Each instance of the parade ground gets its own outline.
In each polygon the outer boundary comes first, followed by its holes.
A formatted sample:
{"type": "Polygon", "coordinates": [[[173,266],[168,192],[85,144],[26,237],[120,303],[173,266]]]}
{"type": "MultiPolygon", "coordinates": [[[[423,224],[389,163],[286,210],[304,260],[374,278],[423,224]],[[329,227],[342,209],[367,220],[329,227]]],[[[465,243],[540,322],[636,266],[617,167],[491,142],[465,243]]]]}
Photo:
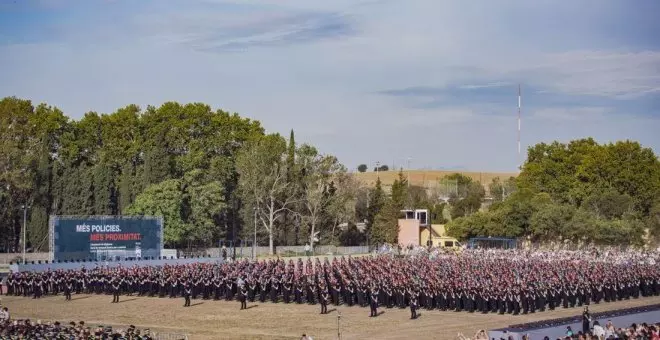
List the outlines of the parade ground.
{"type": "MultiPolygon", "coordinates": [[[[38,300],[27,298],[2,296],[2,304],[10,308],[12,319],[27,318],[31,320],[70,322],[83,320],[88,326],[109,325],[121,330],[129,325],[158,332],[185,334],[191,339],[299,339],[304,332],[316,340],[327,339],[338,339],[337,311],[341,313],[340,327],[342,339],[456,339],[459,332],[470,338],[480,329],[492,329],[521,323],[572,316],[581,314],[582,308],[562,309],[520,316],[470,313],[464,312],[421,311],[421,317],[411,321],[409,309],[379,309],[380,317],[369,318],[369,308],[328,306],[330,314],[320,315],[319,305],[271,303],[248,303],[249,310],[239,311],[239,302],[193,300],[190,308],[183,308],[183,298],[174,299],[122,296],[119,304],[111,304],[112,296],[102,295],[74,295],[72,301],[65,302],[63,296],[47,296],[38,300]]],[[[660,297],[650,297],[589,306],[591,313],[660,303],[660,297]]]]}

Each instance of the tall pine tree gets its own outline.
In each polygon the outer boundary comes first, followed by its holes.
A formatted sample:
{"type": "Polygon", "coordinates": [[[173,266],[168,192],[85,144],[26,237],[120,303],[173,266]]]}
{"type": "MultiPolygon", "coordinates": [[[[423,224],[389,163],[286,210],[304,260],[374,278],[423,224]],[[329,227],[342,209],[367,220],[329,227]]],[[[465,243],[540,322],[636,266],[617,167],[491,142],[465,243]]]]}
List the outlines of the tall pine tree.
{"type": "Polygon", "coordinates": [[[171,157],[167,150],[167,146],[162,136],[159,136],[153,145],[149,147],[145,153],[144,168],[143,179],[144,177],[144,186],[146,187],[150,185],[159,183],[170,178],[171,172],[171,157]]]}
{"type": "Polygon", "coordinates": [[[111,215],[115,213],[116,204],[114,201],[115,193],[114,182],[112,177],[112,169],[103,162],[94,166],[93,170],[94,206],[94,214],[99,215],[111,215]]]}
{"type": "Polygon", "coordinates": [[[67,215],[81,214],[81,196],[80,196],[82,181],[80,168],[72,164],[68,164],[63,171],[62,185],[63,187],[62,206],[60,214],[67,215]]]}
{"type": "Polygon", "coordinates": [[[119,177],[118,190],[118,213],[123,215],[126,210],[133,202],[134,198],[133,189],[133,169],[132,164],[124,164],[121,169],[121,173],[119,177]]]}
{"type": "Polygon", "coordinates": [[[32,248],[38,251],[46,251],[48,247],[47,237],[48,235],[48,220],[50,208],[51,190],[51,162],[49,150],[49,144],[47,140],[47,135],[42,138],[41,148],[37,165],[35,180],[35,190],[33,194],[28,228],[29,244],[31,244],[32,248]]]}
{"type": "Polygon", "coordinates": [[[393,184],[390,198],[378,213],[375,219],[375,222],[371,230],[371,234],[373,242],[378,244],[383,243],[396,244],[398,240],[398,220],[401,214],[401,210],[404,209],[407,196],[407,181],[401,171],[399,177],[393,184]]]}
{"type": "Polygon", "coordinates": [[[79,198],[78,214],[87,215],[93,215],[95,207],[94,202],[94,173],[93,168],[85,165],[81,164],[78,170],[80,183],[78,194],[79,198]]]}
{"type": "Polygon", "coordinates": [[[372,232],[375,220],[377,216],[381,210],[385,202],[385,197],[381,182],[379,177],[378,177],[374,188],[370,190],[368,198],[367,221],[366,232],[370,240],[372,239],[372,232]]]}
{"type": "MultiPolygon", "coordinates": [[[[296,169],[295,156],[296,146],[293,128],[290,132],[290,136],[287,147],[287,157],[286,162],[287,170],[286,179],[291,190],[296,190],[298,175],[296,169]]],[[[295,216],[286,211],[283,216],[283,225],[281,229],[281,234],[282,244],[288,245],[289,235],[293,230],[294,236],[295,241],[298,239],[299,228],[292,228],[292,223],[293,225],[295,216]]]]}

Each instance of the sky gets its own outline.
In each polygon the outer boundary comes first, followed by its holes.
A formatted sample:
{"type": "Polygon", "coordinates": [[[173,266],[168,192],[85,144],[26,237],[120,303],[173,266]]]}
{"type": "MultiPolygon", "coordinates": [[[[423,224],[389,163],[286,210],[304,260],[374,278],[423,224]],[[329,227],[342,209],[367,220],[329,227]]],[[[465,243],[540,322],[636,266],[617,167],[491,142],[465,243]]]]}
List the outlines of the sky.
{"type": "Polygon", "coordinates": [[[447,1],[441,0],[241,0],[0,0],[0,97],[15,96],[56,106],[76,120],[88,111],[110,113],[128,104],[159,105],[167,101],[203,103],[261,121],[267,131],[287,135],[292,128],[298,141],[315,145],[321,152],[336,155],[350,170],[365,162],[371,168],[378,162],[392,167],[486,171],[515,171],[524,158],[526,148],[537,143],[592,137],[603,143],[627,139],[636,140],[660,154],[660,19],[660,0],[590,0],[572,1],[538,0],[447,1]],[[522,91],[521,157],[517,145],[518,85],[522,91]]]}

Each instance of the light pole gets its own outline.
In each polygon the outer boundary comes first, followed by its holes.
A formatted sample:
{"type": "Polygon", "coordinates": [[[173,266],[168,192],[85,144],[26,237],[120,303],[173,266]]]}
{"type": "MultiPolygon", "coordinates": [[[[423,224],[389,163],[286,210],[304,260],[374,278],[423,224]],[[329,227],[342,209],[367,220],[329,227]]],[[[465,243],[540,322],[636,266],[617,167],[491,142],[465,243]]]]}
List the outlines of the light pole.
{"type": "Polygon", "coordinates": [[[377,177],[379,177],[380,162],[378,160],[376,163],[376,169],[377,177]]]}
{"type": "Polygon", "coordinates": [[[253,250],[253,260],[256,260],[256,251],[257,233],[257,210],[258,208],[256,206],[253,208],[254,212],[254,231],[253,250]]]}
{"type": "Polygon", "coordinates": [[[21,207],[23,210],[23,250],[22,254],[23,264],[26,264],[26,228],[27,210],[31,207],[28,205],[22,205],[21,207]]]}
{"type": "MultiPolygon", "coordinates": [[[[238,210],[237,206],[237,202],[235,198],[233,200],[232,198],[233,209],[231,214],[232,218],[232,242],[234,246],[232,258],[232,260],[236,260],[236,219],[235,215],[238,210]]],[[[243,247],[242,242],[241,243],[241,256],[243,247]]]]}

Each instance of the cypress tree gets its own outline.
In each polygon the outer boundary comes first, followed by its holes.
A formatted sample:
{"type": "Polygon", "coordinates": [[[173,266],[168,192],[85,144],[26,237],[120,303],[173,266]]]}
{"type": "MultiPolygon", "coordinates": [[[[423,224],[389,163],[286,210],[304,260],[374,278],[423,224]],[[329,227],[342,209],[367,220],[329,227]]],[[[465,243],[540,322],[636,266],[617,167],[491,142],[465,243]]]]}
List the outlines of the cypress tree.
{"type": "Polygon", "coordinates": [[[378,177],[375,186],[370,192],[368,202],[366,231],[367,235],[371,235],[372,230],[377,216],[381,210],[384,204],[384,198],[385,198],[380,179],[378,177]]]}
{"type": "Polygon", "coordinates": [[[113,201],[114,191],[114,186],[111,168],[102,162],[96,165],[92,170],[94,195],[93,199],[94,207],[94,214],[101,215],[112,215],[115,205],[113,201]]]}
{"type": "Polygon", "coordinates": [[[79,168],[72,164],[67,164],[63,171],[62,186],[63,184],[63,194],[61,199],[62,208],[60,213],[64,215],[72,215],[79,214],[81,210],[80,207],[80,191],[81,181],[79,168]]]}
{"type": "Polygon", "coordinates": [[[50,207],[51,191],[51,161],[48,146],[47,139],[43,137],[42,147],[37,164],[35,180],[35,191],[33,192],[32,205],[29,214],[28,228],[27,229],[29,242],[35,250],[47,250],[48,244],[47,240],[48,232],[48,219],[50,207]]]}
{"type": "Polygon", "coordinates": [[[125,164],[121,169],[121,173],[119,177],[118,192],[118,210],[119,214],[123,214],[133,201],[134,197],[132,188],[134,184],[133,181],[133,177],[132,168],[131,164],[125,164]]]}
{"type": "MultiPolygon", "coordinates": [[[[290,132],[290,136],[289,141],[287,147],[287,157],[286,161],[287,171],[287,177],[286,179],[291,189],[295,188],[296,183],[295,154],[296,149],[295,138],[293,128],[290,132]]],[[[288,235],[291,231],[290,225],[294,222],[287,210],[283,216],[283,225],[280,229],[282,234],[282,244],[288,245],[288,235]]],[[[296,241],[298,238],[299,228],[295,228],[294,232],[296,241]]]]}
{"type": "Polygon", "coordinates": [[[146,186],[159,183],[170,178],[171,172],[171,158],[167,150],[166,144],[162,137],[158,137],[155,143],[145,152],[144,169],[144,181],[146,186]]]}
{"type": "Polygon", "coordinates": [[[54,161],[52,165],[51,180],[52,184],[51,189],[51,198],[52,198],[50,210],[52,214],[58,215],[62,214],[63,207],[62,206],[63,202],[64,190],[65,186],[64,184],[65,178],[63,174],[63,168],[62,164],[58,161],[54,161]]]}
{"type": "Polygon", "coordinates": [[[81,164],[78,170],[80,176],[78,179],[81,183],[79,187],[78,196],[80,197],[79,201],[78,210],[78,214],[87,215],[93,215],[95,210],[94,197],[95,190],[94,189],[94,173],[93,168],[81,164]]]}

